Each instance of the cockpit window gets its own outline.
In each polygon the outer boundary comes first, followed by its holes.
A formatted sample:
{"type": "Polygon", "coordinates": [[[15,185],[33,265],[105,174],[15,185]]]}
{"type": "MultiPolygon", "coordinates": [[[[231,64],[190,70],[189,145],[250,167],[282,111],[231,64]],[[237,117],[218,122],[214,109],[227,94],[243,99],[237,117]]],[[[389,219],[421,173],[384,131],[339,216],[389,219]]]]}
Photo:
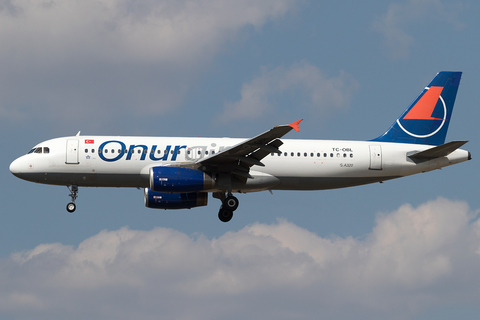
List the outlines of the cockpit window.
{"type": "Polygon", "coordinates": [[[35,153],[40,154],[44,153],[47,154],[48,154],[50,150],[49,151],[49,147],[38,147],[36,148],[32,148],[27,154],[35,153]]]}

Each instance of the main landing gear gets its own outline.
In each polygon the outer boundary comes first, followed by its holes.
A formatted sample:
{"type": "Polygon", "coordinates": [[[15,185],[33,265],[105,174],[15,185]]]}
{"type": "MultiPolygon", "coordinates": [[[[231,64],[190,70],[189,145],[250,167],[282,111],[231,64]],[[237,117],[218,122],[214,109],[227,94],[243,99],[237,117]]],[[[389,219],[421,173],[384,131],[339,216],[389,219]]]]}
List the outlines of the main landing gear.
{"type": "Polygon", "coordinates": [[[72,201],[71,202],[67,204],[66,208],[69,213],[73,213],[76,209],[76,206],[75,201],[78,196],[77,194],[78,192],[78,186],[76,185],[72,185],[71,188],[68,185],[67,187],[70,191],[71,192],[69,196],[70,196],[72,201]]]}
{"type": "Polygon", "coordinates": [[[213,197],[220,199],[222,202],[218,215],[219,219],[223,222],[227,222],[231,220],[233,216],[233,212],[238,208],[239,203],[238,199],[229,192],[227,196],[226,197],[224,193],[214,193],[213,197]]]}

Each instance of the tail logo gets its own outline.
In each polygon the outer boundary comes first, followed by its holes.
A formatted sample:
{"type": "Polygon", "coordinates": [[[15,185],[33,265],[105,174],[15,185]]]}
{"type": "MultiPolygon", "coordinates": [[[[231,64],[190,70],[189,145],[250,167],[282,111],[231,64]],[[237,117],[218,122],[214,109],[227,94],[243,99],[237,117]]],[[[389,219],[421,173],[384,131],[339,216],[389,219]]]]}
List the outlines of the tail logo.
{"type": "Polygon", "coordinates": [[[447,114],[447,110],[446,105],[441,95],[443,87],[433,86],[425,88],[426,92],[424,94],[407,113],[402,119],[402,124],[398,118],[397,122],[399,126],[404,132],[413,137],[420,138],[426,138],[435,135],[443,126],[446,120],[447,114]],[[436,117],[433,116],[437,105],[440,100],[441,104],[435,113],[444,113],[440,118],[440,114],[436,114],[436,117]],[[423,123],[419,126],[419,121],[420,121],[429,123],[423,123]]]}

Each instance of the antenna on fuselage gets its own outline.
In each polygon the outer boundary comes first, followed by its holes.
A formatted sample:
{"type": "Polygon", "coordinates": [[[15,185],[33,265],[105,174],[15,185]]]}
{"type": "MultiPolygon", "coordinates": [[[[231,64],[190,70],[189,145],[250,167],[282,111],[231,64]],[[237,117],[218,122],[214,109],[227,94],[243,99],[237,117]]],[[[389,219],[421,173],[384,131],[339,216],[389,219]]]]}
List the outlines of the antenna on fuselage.
{"type": "Polygon", "coordinates": [[[76,135],[76,136],[80,136],[81,131],[79,131],[76,135]]]}

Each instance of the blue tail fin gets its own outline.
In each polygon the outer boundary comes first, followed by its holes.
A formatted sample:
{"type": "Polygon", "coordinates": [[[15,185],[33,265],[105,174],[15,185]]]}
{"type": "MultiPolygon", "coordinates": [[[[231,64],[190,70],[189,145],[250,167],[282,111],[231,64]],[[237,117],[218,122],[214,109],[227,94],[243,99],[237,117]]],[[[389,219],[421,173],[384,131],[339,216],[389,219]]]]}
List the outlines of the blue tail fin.
{"type": "Polygon", "coordinates": [[[385,133],[372,141],[405,143],[418,144],[439,145],[444,144],[457,92],[461,77],[462,72],[449,72],[443,71],[438,73],[430,83],[385,133]]]}

